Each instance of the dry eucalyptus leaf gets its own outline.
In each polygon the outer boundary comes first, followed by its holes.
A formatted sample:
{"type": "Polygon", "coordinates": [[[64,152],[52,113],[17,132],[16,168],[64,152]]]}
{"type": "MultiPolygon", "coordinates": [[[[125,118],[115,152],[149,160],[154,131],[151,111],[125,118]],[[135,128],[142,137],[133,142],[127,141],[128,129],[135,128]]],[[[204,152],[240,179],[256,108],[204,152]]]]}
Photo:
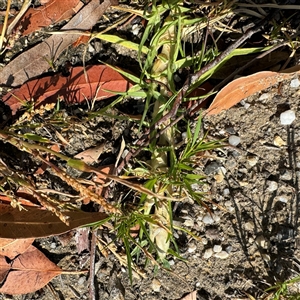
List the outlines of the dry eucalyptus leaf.
{"type": "Polygon", "coordinates": [[[241,101],[241,100],[261,91],[282,81],[293,77],[296,73],[300,73],[300,71],[293,73],[280,73],[268,71],[263,71],[248,76],[237,78],[239,79],[234,80],[224,87],[216,96],[214,100],[206,112],[206,115],[212,115],[220,113],[222,110],[226,110],[230,108],[241,101]]]}
{"type": "Polygon", "coordinates": [[[21,239],[6,239],[0,238],[0,255],[5,256],[11,259],[25,252],[33,242],[35,238],[21,239]]]}
{"type": "Polygon", "coordinates": [[[0,278],[1,282],[0,293],[3,293],[11,295],[24,294],[30,293],[40,289],[46,285],[51,279],[60,274],[61,274],[62,270],[52,262],[41,252],[38,249],[31,245],[27,250],[27,251],[19,255],[10,262],[0,256],[0,278]]]}
{"type": "Polygon", "coordinates": [[[81,211],[76,211],[64,212],[65,215],[69,217],[70,226],[68,226],[52,213],[49,211],[30,207],[26,207],[26,210],[13,209],[10,205],[0,204],[0,238],[31,238],[44,237],[63,233],[75,228],[97,222],[107,218],[107,214],[98,212],[93,213],[89,213],[81,211]]]}
{"type": "MultiPolygon", "coordinates": [[[[69,46],[76,41],[79,36],[78,34],[67,33],[65,34],[55,34],[36,46],[18,56],[1,70],[0,75],[0,84],[14,87],[19,86],[30,79],[38,76],[49,69],[51,62],[54,63],[61,53],[69,46]]],[[[112,5],[117,5],[117,0],[104,0],[100,5],[98,0],[92,0],[77,13],[66,25],[62,27],[60,31],[65,31],[77,29],[84,30],[88,30],[92,28],[108,8],[112,5]]]]}

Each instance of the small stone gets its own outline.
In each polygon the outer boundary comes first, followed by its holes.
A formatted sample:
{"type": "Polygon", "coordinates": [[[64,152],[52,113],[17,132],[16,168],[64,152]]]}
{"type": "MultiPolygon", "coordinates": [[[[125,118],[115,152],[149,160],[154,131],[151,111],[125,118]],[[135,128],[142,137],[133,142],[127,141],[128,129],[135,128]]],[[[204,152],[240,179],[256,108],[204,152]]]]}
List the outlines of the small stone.
{"type": "Polygon", "coordinates": [[[248,156],[247,158],[248,164],[252,167],[256,165],[259,159],[257,156],[248,156]]]}
{"type": "Polygon", "coordinates": [[[216,253],[213,255],[217,258],[224,259],[228,258],[229,254],[225,251],[220,251],[222,252],[216,253]]]}
{"type": "Polygon", "coordinates": [[[239,137],[235,135],[231,135],[229,138],[229,144],[233,146],[238,146],[236,145],[240,144],[241,140],[240,137],[239,137]]]}
{"type": "Polygon", "coordinates": [[[286,144],[286,143],[281,137],[277,135],[277,137],[276,135],[273,142],[275,146],[280,147],[285,146],[286,144]]]}
{"type": "Polygon", "coordinates": [[[161,284],[159,280],[155,279],[153,279],[152,284],[152,290],[156,292],[160,292],[161,284]]]}
{"type": "Polygon", "coordinates": [[[230,194],[230,190],[227,188],[226,187],[223,191],[223,195],[226,196],[230,194]]]}
{"type": "Polygon", "coordinates": [[[268,185],[267,189],[269,192],[273,192],[277,190],[278,188],[278,183],[275,181],[267,181],[267,187],[268,185]]]}
{"type": "Polygon", "coordinates": [[[203,223],[207,225],[212,224],[214,223],[214,219],[212,217],[208,212],[203,218],[203,220],[202,218],[203,223]]]}
{"type": "Polygon", "coordinates": [[[287,198],[283,196],[279,196],[278,198],[278,202],[279,201],[283,203],[287,203],[288,201],[288,199],[287,198]]]}
{"type": "Polygon", "coordinates": [[[214,215],[214,217],[213,218],[216,223],[218,223],[220,221],[220,217],[218,215],[214,215]]]}
{"type": "Polygon", "coordinates": [[[281,180],[285,180],[287,181],[292,180],[292,173],[290,171],[286,170],[282,175],[280,175],[281,180]]]}
{"type": "Polygon", "coordinates": [[[295,112],[291,110],[288,110],[280,114],[280,120],[282,125],[289,125],[294,121],[296,117],[295,116],[295,112]]]}
{"type": "Polygon", "coordinates": [[[233,249],[234,248],[230,245],[226,247],[226,251],[227,253],[231,253],[233,249]]]}
{"type": "Polygon", "coordinates": [[[249,103],[245,103],[244,106],[244,107],[246,110],[250,108],[251,105],[249,103]]]}
{"type": "Polygon", "coordinates": [[[188,252],[191,253],[195,252],[197,248],[198,247],[194,244],[190,244],[188,248],[188,252]]]}
{"type": "Polygon", "coordinates": [[[169,265],[172,266],[176,263],[175,262],[172,258],[170,261],[169,259],[169,265]]]}
{"type": "Polygon", "coordinates": [[[50,247],[51,249],[55,249],[56,247],[56,243],[54,242],[52,243],[51,243],[50,247]]]}
{"type": "Polygon", "coordinates": [[[208,240],[206,238],[202,238],[201,240],[203,245],[207,245],[208,244],[208,240]]]}
{"type": "Polygon", "coordinates": [[[298,78],[291,80],[290,87],[294,88],[298,88],[300,84],[300,82],[298,78]]]}
{"type": "Polygon", "coordinates": [[[229,206],[228,208],[227,206],[227,210],[232,213],[233,211],[234,213],[235,209],[233,206],[229,206]]]}
{"type": "Polygon", "coordinates": [[[261,94],[261,96],[259,98],[260,101],[269,99],[271,95],[268,93],[265,93],[261,94]]]}
{"type": "Polygon", "coordinates": [[[269,248],[268,247],[268,243],[266,239],[265,239],[263,235],[258,236],[255,240],[256,244],[262,248],[265,249],[269,248]]]}
{"type": "Polygon", "coordinates": [[[247,221],[249,222],[246,222],[244,226],[245,228],[245,230],[249,231],[253,231],[255,227],[254,223],[251,221],[247,221]]]}
{"type": "Polygon", "coordinates": [[[222,246],[220,245],[214,245],[213,250],[215,253],[218,253],[222,251],[222,246]]]}
{"type": "Polygon", "coordinates": [[[194,220],[190,219],[188,219],[184,221],[184,225],[188,227],[194,227],[194,220]]]}
{"type": "Polygon", "coordinates": [[[233,127],[227,127],[226,130],[229,134],[235,134],[236,132],[233,127]]]}
{"type": "Polygon", "coordinates": [[[211,248],[209,248],[205,250],[203,257],[204,259],[208,259],[212,256],[213,252],[213,249],[211,248]]]}
{"type": "Polygon", "coordinates": [[[133,25],[132,26],[132,32],[134,35],[138,35],[140,29],[139,24],[135,24],[133,25]]]}
{"type": "Polygon", "coordinates": [[[208,175],[216,172],[220,169],[221,165],[218,162],[214,161],[210,163],[205,167],[204,172],[206,172],[204,173],[208,175]]]}
{"type": "Polygon", "coordinates": [[[78,285],[82,285],[86,282],[86,278],[83,276],[81,276],[78,280],[78,285]]]}

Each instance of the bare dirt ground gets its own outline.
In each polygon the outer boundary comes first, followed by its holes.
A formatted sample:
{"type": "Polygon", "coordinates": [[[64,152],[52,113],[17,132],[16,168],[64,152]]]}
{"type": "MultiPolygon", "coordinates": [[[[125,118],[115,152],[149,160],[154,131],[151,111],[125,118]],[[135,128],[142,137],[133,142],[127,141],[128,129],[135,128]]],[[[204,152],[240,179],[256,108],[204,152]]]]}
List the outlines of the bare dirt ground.
{"type": "MultiPolygon", "coordinates": [[[[208,139],[223,139],[226,143],[232,135],[240,137],[240,143],[235,146],[228,146],[210,153],[210,158],[200,158],[202,166],[199,170],[207,175],[205,188],[208,193],[208,202],[212,215],[204,208],[192,203],[182,203],[174,207],[174,222],[202,238],[198,242],[178,229],[173,232],[179,247],[180,254],[185,261],[169,256],[171,270],[157,269],[150,265],[144,267],[144,257],[136,262],[141,272],[135,275],[131,285],[126,267],[124,250],[121,245],[116,245],[116,254],[109,252],[106,257],[97,250],[96,257],[94,284],[96,299],[130,300],[139,299],[171,299],[178,300],[195,290],[197,294],[197,299],[206,300],[236,299],[249,299],[249,294],[255,299],[262,299],[268,295],[263,291],[274,284],[299,275],[300,269],[300,234],[299,229],[300,177],[300,88],[299,78],[295,77],[249,98],[229,110],[203,120],[203,132],[209,131],[208,139]],[[280,123],[280,114],[289,109],[295,112],[296,118],[292,124],[287,126],[280,123]]],[[[118,121],[101,116],[89,121],[81,122],[80,129],[74,125],[67,133],[72,145],[64,150],[70,156],[105,141],[106,147],[100,159],[106,160],[104,164],[113,162],[119,150],[121,137],[130,143],[138,137],[138,125],[128,121],[118,121]]],[[[68,235],[37,239],[34,244],[64,270],[88,270],[90,258],[89,248],[78,252],[76,238],[81,233],[77,230],[72,230],[68,235]]],[[[65,274],[55,277],[48,286],[32,294],[16,296],[0,295],[0,300],[59,299],[89,299],[89,274],[65,274]]],[[[122,56],[114,49],[107,50],[107,46],[100,45],[95,42],[89,54],[93,61],[105,58],[129,65],[129,56],[122,56]],[[98,48],[102,49],[93,57],[92,52],[98,48]]],[[[87,106],[61,108],[64,113],[83,120],[87,106]]],[[[118,108],[126,112],[132,107],[137,111],[141,103],[131,100],[118,108]]],[[[51,175],[44,180],[54,188],[64,191],[65,186],[61,181],[51,182],[51,175]]],[[[99,229],[96,235],[107,240],[114,238],[104,229],[99,229]]],[[[82,51],[78,50],[69,52],[65,60],[72,58],[76,62],[82,51]]],[[[109,197],[124,195],[127,191],[122,191],[111,189],[109,197]]],[[[300,294],[300,283],[291,286],[290,292],[300,294]]],[[[21,160],[27,162],[26,157],[16,155],[12,164],[17,164],[21,160]]],[[[46,120],[51,112],[41,116],[34,116],[35,120],[46,120]]],[[[1,144],[1,152],[10,151],[7,145],[1,144]]],[[[28,161],[33,169],[35,162],[28,161]]],[[[76,174],[84,178],[86,174],[76,174]]],[[[109,102],[103,103],[98,108],[102,107],[109,102]]],[[[44,127],[51,131],[51,126],[44,127]]]]}

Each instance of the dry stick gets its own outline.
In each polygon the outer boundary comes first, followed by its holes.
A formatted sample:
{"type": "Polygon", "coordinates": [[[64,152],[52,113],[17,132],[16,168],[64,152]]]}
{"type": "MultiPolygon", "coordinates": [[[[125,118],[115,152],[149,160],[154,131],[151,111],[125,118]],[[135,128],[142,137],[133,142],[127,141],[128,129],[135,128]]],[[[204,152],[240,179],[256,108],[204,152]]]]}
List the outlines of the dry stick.
{"type": "Polygon", "coordinates": [[[7,35],[11,34],[14,28],[26,12],[30,6],[32,1],[33,0],[25,0],[22,5],[21,9],[18,14],[12,22],[8,27],[7,31],[7,35]]]}
{"type": "MultiPolygon", "coordinates": [[[[180,105],[190,86],[196,82],[201,76],[216,66],[224,59],[234,50],[237,48],[248,39],[255,33],[260,31],[262,26],[266,21],[265,19],[259,23],[261,24],[247,30],[244,35],[231,45],[213,61],[205,66],[200,70],[194,74],[190,75],[186,80],[182,88],[178,94],[170,111],[159,120],[154,126],[157,128],[162,124],[166,122],[166,120],[174,118],[180,105]]],[[[129,152],[125,158],[121,162],[117,170],[119,174],[121,171],[131,158],[136,156],[137,154],[141,152],[143,146],[148,145],[150,141],[148,137],[150,132],[154,128],[153,127],[149,128],[140,140],[138,140],[137,145],[140,147],[134,152],[129,152]]],[[[161,130],[160,134],[163,132],[161,130]]]]}
{"type": "Polygon", "coordinates": [[[96,247],[96,235],[97,229],[92,231],[91,247],[90,254],[90,260],[89,279],[89,299],[92,300],[96,300],[95,281],[95,265],[96,247]]]}

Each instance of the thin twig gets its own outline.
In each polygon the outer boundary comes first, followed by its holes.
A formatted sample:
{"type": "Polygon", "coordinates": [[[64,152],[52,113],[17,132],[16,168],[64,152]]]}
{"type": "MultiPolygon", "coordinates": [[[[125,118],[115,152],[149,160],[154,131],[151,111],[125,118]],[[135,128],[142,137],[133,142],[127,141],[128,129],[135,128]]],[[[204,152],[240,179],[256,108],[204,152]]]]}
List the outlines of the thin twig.
{"type": "Polygon", "coordinates": [[[89,278],[89,299],[92,300],[96,300],[95,281],[95,265],[96,247],[96,239],[97,241],[96,234],[97,230],[93,230],[92,233],[91,245],[90,254],[90,259],[89,278]]]}

